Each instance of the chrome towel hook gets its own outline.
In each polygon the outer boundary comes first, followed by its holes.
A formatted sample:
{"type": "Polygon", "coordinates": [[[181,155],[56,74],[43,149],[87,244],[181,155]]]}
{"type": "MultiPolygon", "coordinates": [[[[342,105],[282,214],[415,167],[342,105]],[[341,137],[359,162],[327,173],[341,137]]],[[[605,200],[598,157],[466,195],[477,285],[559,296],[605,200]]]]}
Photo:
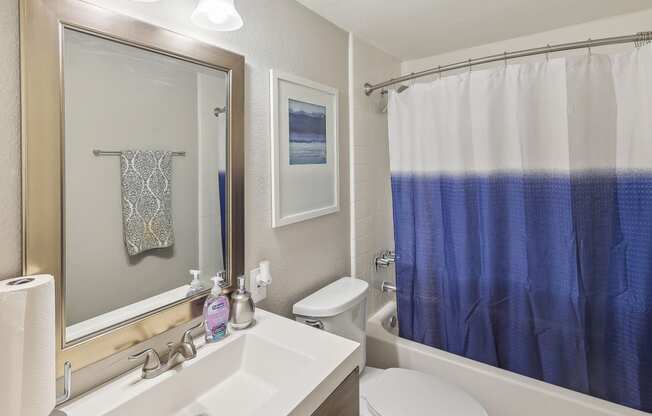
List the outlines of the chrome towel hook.
{"type": "Polygon", "coordinates": [[[71,385],[72,367],[71,362],[67,361],[64,363],[63,386],[63,391],[62,395],[58,396],[56,399],[56,406],[58,406],[69,400],[71,397],[71,385]]]}

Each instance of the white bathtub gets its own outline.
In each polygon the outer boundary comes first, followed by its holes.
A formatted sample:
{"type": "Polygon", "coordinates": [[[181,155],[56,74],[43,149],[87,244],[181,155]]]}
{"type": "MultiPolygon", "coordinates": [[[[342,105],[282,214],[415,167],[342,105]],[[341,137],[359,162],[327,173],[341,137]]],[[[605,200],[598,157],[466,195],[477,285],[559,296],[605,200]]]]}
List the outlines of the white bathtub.
{"type": "Polygon", "coordinates": [[[394,302],[390,302],[369,319],[367,329],[367,366],[382,368],[398,367],[416,370],[435,375],[442,379],[459,386],[477,399],[485,408],[490,416],[641,416],[649,414],[546,383],[497,368],[398,337],[398,325],[392,326],[392,317],[396,317],[396,306],[394,302]]]}

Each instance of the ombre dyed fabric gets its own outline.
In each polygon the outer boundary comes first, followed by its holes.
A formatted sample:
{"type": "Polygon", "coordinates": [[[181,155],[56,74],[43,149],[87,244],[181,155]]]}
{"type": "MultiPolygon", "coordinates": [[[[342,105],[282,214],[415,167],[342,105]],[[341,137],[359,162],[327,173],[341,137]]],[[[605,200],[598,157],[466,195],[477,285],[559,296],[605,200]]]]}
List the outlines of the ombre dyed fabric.
{"type": "Polygon", "coordinates": [[[581,56],[451,76],[428,84],[417,84],[402,93],[390,95],[389,117],[400,336],[498,367],[648,412],[652,411],[652,51],[648,46],[614,56],[581,56]]]}

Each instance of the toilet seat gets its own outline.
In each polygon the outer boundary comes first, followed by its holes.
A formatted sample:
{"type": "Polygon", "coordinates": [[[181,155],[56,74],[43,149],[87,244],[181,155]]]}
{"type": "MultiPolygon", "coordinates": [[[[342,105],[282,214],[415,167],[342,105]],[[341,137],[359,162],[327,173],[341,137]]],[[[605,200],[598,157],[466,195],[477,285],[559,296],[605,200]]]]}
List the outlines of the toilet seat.
{"type": "Polygon", "coordinates": [[[384,371],[373,379],[362,396],[367,403],[367,407],[373,416],[487,416],[486,411],[477,401],[464,391],[433,376],[416,371],[398,368],[391,368],[384,371]]]}

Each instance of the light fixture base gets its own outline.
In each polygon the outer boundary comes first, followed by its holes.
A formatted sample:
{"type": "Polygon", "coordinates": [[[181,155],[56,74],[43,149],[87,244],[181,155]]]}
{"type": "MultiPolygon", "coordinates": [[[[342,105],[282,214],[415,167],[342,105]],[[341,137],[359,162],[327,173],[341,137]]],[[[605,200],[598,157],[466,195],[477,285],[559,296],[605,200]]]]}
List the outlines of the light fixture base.
{"type": "Polygon", "coordinates": [[[204,29],[214,31],[232,31],[240,29],[243,25],[243,21],[236,9],[234,4],[234,0],[200,0],[191,17],[192,22],[196,25],[204,29]]]}

